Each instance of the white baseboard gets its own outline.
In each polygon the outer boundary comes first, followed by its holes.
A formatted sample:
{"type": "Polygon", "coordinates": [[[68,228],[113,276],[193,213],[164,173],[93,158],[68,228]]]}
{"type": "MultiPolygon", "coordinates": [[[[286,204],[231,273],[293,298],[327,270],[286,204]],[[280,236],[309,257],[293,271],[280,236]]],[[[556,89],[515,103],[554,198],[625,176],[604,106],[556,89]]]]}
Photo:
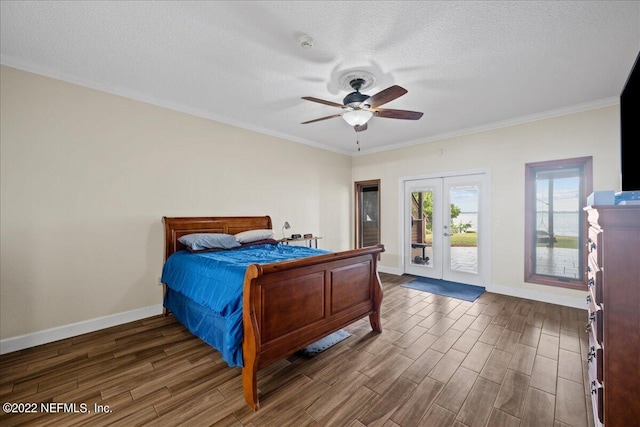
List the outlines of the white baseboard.
{"type": "Polygon", "coordinates": [[[377,267],[379,272],[391,274],[399,276],[403,274],[402,269],[387,267],[379,265],[377,267]]]}
{"type": "Polygon", "coordinates": [[[518,297],[537,301],[587,310],[586,297],[587,293],[585,290],[584,295],[574,297],[568,296],[559,296],[528,289],[516,288],[493,284],[486,286],[486,291],[494,293],[518,297]]]}
{"type": "Polygon", "coordinates": [[[4,354],[56,341],[126,323],[161,314],[163,308],[162,304],[155,305],[84,321],[62,326],[20,336],[0,340],[0,354],[4,354]]]}

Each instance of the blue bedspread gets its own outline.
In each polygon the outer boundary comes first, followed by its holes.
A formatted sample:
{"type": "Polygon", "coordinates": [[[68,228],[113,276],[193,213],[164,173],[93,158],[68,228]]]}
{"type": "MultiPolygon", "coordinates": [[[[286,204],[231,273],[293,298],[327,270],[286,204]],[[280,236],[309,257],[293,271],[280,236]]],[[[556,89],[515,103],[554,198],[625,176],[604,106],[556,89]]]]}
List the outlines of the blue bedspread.
{"type": "Polygon", "coordinates": [[[184,250],[176,252],[168,258],[163,268],[162,281],[172,291],[166,295],[164,304],[190,331],[221,352],[223,358],[229,366],[242,366],[242,341],[243,337],[242,316],[242,299],[244,275],[248,266],[252,264],[265,264],[329,253],[329,251],[301,246],[279,244],[249,246],[238,249],[215,252],[193,253],[184,250]],[[202,307],[196,310],[190,310],[186,308],[192,302],[202,307]]]}

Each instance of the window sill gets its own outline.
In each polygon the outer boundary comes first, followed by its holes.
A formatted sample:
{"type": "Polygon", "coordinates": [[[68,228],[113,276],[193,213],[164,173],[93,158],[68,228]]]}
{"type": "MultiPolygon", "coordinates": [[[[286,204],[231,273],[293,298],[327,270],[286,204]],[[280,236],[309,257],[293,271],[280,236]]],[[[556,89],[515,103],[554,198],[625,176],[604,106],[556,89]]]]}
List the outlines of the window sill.
{"type": "Polygon", "coordinates": [[[525,282],[528,283],[557,287],[570,289],[582,291],[587,291],[588,288],[585,282],[581,280],[569,279],[564,280],[552,277],[546,276],[539,276],[535,275],[533,276],[525,277],[525,282]]]}

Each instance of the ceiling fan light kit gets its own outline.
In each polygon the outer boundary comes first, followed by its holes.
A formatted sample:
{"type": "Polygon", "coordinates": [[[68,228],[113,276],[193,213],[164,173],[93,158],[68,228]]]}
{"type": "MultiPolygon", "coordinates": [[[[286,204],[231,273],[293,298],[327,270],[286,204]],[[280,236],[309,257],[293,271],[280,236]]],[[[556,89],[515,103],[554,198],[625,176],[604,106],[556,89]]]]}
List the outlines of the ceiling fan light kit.
{"type": "Polygon", "coordinates": [[[368,122],[368,121],[373,115],[372,111],[364,110],[354,110],[346,112],[341,117],[351,126],[361,126],[368,122]]]}

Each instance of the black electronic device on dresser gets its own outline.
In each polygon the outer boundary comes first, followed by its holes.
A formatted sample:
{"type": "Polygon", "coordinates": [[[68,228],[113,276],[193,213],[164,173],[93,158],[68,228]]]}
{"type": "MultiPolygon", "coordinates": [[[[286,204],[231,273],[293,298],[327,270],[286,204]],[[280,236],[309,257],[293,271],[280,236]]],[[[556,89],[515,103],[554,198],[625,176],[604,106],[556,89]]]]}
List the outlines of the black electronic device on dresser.
{"type": "Polygon", "coordinates": [[[621,168],[622,192],[640,192],[640,172],[639,157],[637,154],[637,150],[640,145],[640,107],[640,52],[633,66],[620,96],[620,121],[621,131],[620,135],[621,141],[621,168]]]}
{"type": "Polygon", "coordinates": [[[589,387],[592,399],[594,425],[610,427],[640,426],[640,206],[604,205],[586,207],[589,229],[586,244],[588,256],[587,265],[588,294],[587,299],[589,315],[587,329],[589,340],[588,365],[589,387]]]}

